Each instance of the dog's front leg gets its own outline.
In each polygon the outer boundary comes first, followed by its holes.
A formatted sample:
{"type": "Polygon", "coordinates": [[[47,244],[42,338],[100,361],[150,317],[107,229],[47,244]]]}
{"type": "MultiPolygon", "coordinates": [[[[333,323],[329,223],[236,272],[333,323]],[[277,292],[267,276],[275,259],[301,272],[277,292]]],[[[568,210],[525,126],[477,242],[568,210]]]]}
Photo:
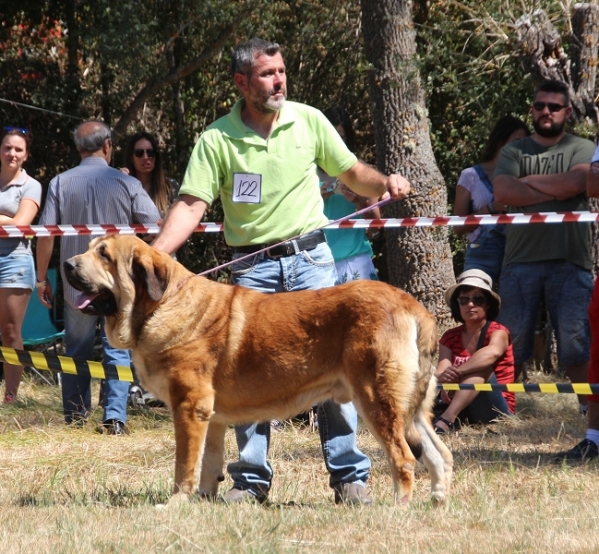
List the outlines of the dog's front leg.
{"type": "Polygon", "coordinates": [[[224,458],[224,439],[227,427],[226,425],[211,421],[209,425],[202,458],[200,479],[199,494],[203,497],[214,499],[217,496],[219,483],[224,480],[223,470],[224,458]]]}
{"type": "Polygon", "coordinates": [[[190,495],[194,492],[196,464],[200,458],[206,436],[208,425],[208,418],[198,418],[196,403],[187,398],[172,409],[173,419],[175,430],[176,451],[175,462],[175,474],[174,495],[190,495]]]}

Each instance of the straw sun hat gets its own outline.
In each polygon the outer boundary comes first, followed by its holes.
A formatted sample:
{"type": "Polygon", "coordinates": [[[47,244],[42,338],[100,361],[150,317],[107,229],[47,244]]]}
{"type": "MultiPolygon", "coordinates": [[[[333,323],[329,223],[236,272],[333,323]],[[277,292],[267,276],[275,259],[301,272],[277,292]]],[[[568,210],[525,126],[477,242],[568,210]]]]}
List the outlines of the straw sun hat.
{"type": "Polygon", "coordinates": [[[498,294],[492,290],[492,280],[490,276],[482,270],[475,269],[471,269],[465,271],[458,276],[456,280],[456,284],[449,288],[445,293],[445,299],[450,308],[452,298],[458,289],[463,286],[468,286],[477,287],[488,292],[497,303],[497,309],[499,309],[501,305],[501,300],[498,294]]]}

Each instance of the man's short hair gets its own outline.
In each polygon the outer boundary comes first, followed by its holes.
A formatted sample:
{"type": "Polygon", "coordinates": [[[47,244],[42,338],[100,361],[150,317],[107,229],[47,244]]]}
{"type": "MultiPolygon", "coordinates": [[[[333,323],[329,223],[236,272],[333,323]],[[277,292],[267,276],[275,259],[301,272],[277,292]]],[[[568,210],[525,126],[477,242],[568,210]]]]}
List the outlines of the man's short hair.
{"type": "Polygon", "coordinates": [[[533,98],[537,99],[536,98],[537,94],[541,92],[548,93],[556,93],[561,94],[564,98],[564,106],[570,106],[570,98],[569,87],[565,82],[557,80],[546,80],[537,86],[535,90],[533,98]]]}
{"type": "Polygon", "coordinates": [[[82,126],[90,123],[90,121],[86,121],[78,126],[73,133],[74,137],[74,141],[78,151],[91,153],[96,152],[102,148],[106,140],[111,140],[111,130],[109,126],[102,122],[98,121],[92,121],[96,124],[91,131],[82,135],[80,132],[82,126]]]}
{"type": "Polygon", "coordinates": [[[279,44],[256,38],[253,38],[241,44],[236,48],[232,55],[231,66],[231,73],[233,77],[236,73],[240,73],[246,76],[251,76],[255,58],[260,55],[264,55],[273,56],[281,51],[279,44]]]}

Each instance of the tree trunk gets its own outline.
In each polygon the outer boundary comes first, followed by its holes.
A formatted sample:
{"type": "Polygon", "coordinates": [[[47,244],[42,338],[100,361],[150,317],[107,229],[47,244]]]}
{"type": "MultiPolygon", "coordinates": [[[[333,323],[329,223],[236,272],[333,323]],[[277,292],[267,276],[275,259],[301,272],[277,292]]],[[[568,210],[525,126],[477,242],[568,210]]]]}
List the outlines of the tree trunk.
{"type": "MultiPolygon", "coordinates": [[[[416,35],[412,19],[412,2],[408,0],[361,0],[363,15],[363,33],[366,56],[370,65],[369,77],[375,132],[377,165],[384,174],[400,173],[410,181],[413,191],[406,200],[383,207],[384,216],[392,218],[443,215],[447,213],[447,193],[444,181],[434,159],[430,137],[424,93],[420,81],[416,49],[416,35]]],[[[412,294],[437,316],[440,328],[448,327],[452,322],[444,298],[444,291],[455,282],[447,227],[429,228],[401,228],[387,229],[387,254],[390,282],[412,294]]]]}
{"type": "Polygon", "coordinates": [[[571,44],[572,68],[574,87],[585,107],[586,115],[594,123],[598,123],[598,112],[595,102],[595,86],[597,73],[598,53],[599,31],[598,27],[599,21],[599,6],[595,4],[574,4],[572,11],[572,40],[571,44]]]}

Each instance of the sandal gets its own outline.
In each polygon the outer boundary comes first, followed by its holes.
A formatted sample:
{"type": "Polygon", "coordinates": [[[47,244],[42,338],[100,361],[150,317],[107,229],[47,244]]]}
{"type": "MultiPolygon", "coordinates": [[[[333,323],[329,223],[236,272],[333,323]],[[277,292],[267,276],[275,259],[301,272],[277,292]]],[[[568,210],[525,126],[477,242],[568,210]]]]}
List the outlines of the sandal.
{"type": "Polygon", "coordinates": [[[433,421],[433,428],[438,435],[442,435],[446,434],[455,430],[455,424],[449,421],[441,416],[437,416],[433,421]],[[446,430],[438,425],[439,421],[443,423],[449,428],[446,430]]]}

